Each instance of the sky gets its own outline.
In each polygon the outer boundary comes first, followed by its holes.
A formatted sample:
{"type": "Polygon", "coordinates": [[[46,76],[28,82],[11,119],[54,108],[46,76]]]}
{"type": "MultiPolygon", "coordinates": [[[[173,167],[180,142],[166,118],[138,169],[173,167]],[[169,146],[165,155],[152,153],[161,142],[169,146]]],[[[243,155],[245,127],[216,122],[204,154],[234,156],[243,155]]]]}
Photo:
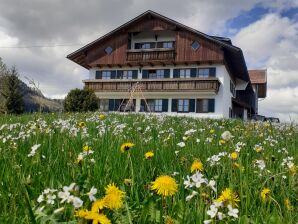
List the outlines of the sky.
{"type": "Polygon", "coordinates": [[[88,78],[88,71],[66,58],[68,54],[87,44],[129,20],[150,9],[200,31],[208,34],[229,37],[235,46],[242,48],[248,69],[260,69],[267,68],[268,89],[266,99],[259,101],[259,114],[278,117],[284,121],[298,120],[298,0],[183,0],[83,0],[0,0],[0,56],[5,63],[10,66],[15,65],[19,72],[21,78],[26,81],[26,77],[34,80],[45,95],[52,98],[63,98],[70,89],[83,87],[82,80],[88,78]]]}

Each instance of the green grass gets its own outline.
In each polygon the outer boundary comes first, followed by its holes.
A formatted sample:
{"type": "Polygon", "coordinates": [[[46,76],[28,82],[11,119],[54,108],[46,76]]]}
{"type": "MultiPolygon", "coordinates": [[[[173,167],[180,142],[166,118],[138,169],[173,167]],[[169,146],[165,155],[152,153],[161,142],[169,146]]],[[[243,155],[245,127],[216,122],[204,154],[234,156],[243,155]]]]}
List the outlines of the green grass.
{"type": "Polygon", "coordinates": [[[73,193],[84,201],[83,208],[90,209],[92,204],[86,194],[93,186],[97,188],[96,198],[104,197],[106,185],[114,182],[121,190],[126,192],[124,206],[117,210],[104,209],[104,214],[114,223],[170,223],[169,216],[174,223],[200,223],[211,218],[206,214],[212,204],[225,188],[230,188],[240,197],[238,218],[233,219],[227,215],[226,204],[223,212],[228,216],[221,221],[213,219],[212,223],[298,223],[298,174],[292,175],[287,165],[282,166],[283,159],[292,156],[296,167],[298,162],[298,131],[296,125],[272,125],[268,123],[246,123],[235,120],[204,120],[180,117],[160,117],[156,116],[107,114],[103,120],[99,118],[99,113],[88,114],[57,114],[47,115],[39,114],[19,116],[0,116],[0,223],[89,223],[74,216],[75,210],[71,204],[61,202],[57,197],[53,206],[43,202],[38,204],[37,199],[46,188],[61,190],[63,186],[68,186],[74,182],[80,189],[73,193]],[[212,191],[210,187],[204,185],[199,188],[192,188],[199,193],[189,201],[185,199],[193,190],[186,189],[183,182],[190,173],[190,167],[195,159],[200,159],[204,166],[203,174],[207,179],[216,181],[217,192],[212,191]],[[151,182],[162,175],[172,176],[178,184],[178,192],[172,197],[163,198],[150,190],[151,182]],[[94,153],[85,157],[80,163],[75,163],[85,144],[91,146],[94,153]],[[216,165],[212,166],[206,159],[221,152],[227,152],[216,165]],[[245,143],[235,161],[230,158],[229,154],[235,151],[237,142],[245,143]],[[126,142],[131,142],[136,145],[129,152],[121,153],[120,146],[126,142]],[[223,132],[229,130],[234,137],[230,140],[219,144],[223,132]],[[270,197],[265,201],[261,201],[260,192],[265,187],[271,190],[270,197]],[[41,144],[32,158],[27,156],[34,144],[41,144]],[[196,130],[187,140],[183,140],[184,132],[190,129],[196,130]],[[255,165],[256,160],[264,160],[266,167],[262,170],[255,165]],[[144,153],[152,150],[155,154],[153,158],[148,160],[144,158],[144,153]],[[258,153],[254,149],[257,143],[265,149],[258,153]],[[53,214],[54,209],[65,207],[63,212],[53,214]],[[132,179],[133,185],[124,184],[124,179],[132,179]],[[87,128],[78,128],[79,122],[85,122],[87,128]],[[187,145],[181,149],[177,144],[183,141],[187,145]],[[235,162],[244,167],[244,171],[234,166],[235,162]],[[290,208],[285,205],[285,199],[289,200],[290,208]],[[125,128],[119,129],[120,124],[125,124],[125,128]],[[77,135],[73,134],[74,129],[78,130],[77,135]],[[212,137],[211,143],[206,141],[212,137]],[[173,176],[174,171],[180,173],[173,176]]]}

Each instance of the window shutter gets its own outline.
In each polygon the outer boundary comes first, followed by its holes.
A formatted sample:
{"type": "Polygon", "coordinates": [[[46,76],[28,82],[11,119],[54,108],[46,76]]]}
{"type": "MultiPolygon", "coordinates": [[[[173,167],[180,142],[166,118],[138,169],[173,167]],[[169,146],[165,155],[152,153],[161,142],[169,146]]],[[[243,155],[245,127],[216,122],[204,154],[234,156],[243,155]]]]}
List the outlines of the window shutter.
{"type": "Polygon", "coordinates": [[[195,112],[195,99],[190,99],[189,102],[189,112],[195,112]]]}
{"type": "Polygon", "coordinates": [[[96,71],[96,73],[95,78],[98,79],[102,79],[102,71],[96,71]]]}
{"type": "Polygon", "coordinates": [[[170,78],[170,69],[165,69],[164,72],[164,78],[170,78]]]}
{"type": "Polygon", "coordinates": [[[111,72],[111,79],[116,79],[116,71],[114,70],[112,71],[111,72]]]}
{"type": "Polygon", "coordinates": [[[168,112],[168,99],[162,99],[162,112],[168,112]]]}
{"type": "Polygon", "coordinates": [[[196,77],[197,69],[195,68],[191,68],[191,72],[190,77],[196,77]]]}
{"type": "Polygon", "coordinates": [[[114,99],[109,99],[109,111],[114,111],[114,99]]]}
{"type": "Polygon", "coordinates": [[[115,99],[114,107],[114,111],[117,111],[119,107],[121,102],[122,102],[122,99],[115,99]]]}
{"type": "Polygon", "coordinates": [[[209,99],[208,102],[208,112],[215,112],[215,99],[209,99]]]}
{"type": "Polygon", "coordinates": [[[209,71],[209,76],[212,77],[216,77],[216,68],[214,67],[215,68],[210,68],[209,71]]]}
{"type": "Polygon", "coordinates": [[[179,78],[180,77],[180,73],[179,75],[180,71],[179,69],[174,69],[173,72],[173,78],[179,78]]]}
{"type": "Polygon", "coordinates": [[[144,79],[148,79],[148,70],[142,70],[142,78],[144,79]]]}
{"type": "Polygon", "coordinates": [[[143,99],[141,99],[140,106],[140,112],[143,112],[147,111],[145,107],[145,100],[143,99]]]}
{"type": "Polygon", "coordinates": [[[122,70],[118,70],[117,73],[117,79],[122,79],[123,75],[123,71],[122,70]]]}
{"type": "Polygon", "coordinates": [[[178,107],[177,103],[178,105],[178,100],[176,99],[172,99],[172,112],[177,112],[178,110],[177,105],[178,107]]]}
{"type": "Polygon", "coordinates": [[[132,77],[133,79],[137,79],[138,77],[138,70],[133,70],[132,73],[132,77]]]}

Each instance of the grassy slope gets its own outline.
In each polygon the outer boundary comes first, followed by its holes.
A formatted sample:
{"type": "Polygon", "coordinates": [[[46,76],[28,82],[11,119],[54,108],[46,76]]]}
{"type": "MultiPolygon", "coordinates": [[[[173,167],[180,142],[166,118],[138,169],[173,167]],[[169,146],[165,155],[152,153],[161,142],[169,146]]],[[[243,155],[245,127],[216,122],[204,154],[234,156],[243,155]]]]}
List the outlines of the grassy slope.
{"type": "MultiPolygon", "coordinates": [[[[102,121],[98,118],[98,114],[91,114],[53,115],[40,115],[36,114],[17,117],[0,116],[0,125],[7,123],[22,123],[8,131],[8,127],[0,131],[0,223],[30,223],[29,208],[25,200],[25,187],[27,187],[32,206],[38,206],[36,199],[45,188],[60,188],[73,182],[79,184],[82,192],[88,192],[93,185],[98,189],[98,198],[102,195],[107,184],[114,182],[126,192],[128,204],[133,223],[148,223],[150,219],[149,213],[144,206],[153,204],[157,210],[161,210],[160,197],[148,189],[149,183],[162,174],[170,175],[174,172],[180,172],[175,178],[179,186],[179,192],[174,196],[173,200],[167,199],[164,209],[167,214],[181,223],[201,223],[207,218],[206,211],[217,196],[208,189],[203,187],[196,191],[201,192],[207,192],[210,198],[206,200],[199,196],[186,203],[185,198],[192,191],[184,189],[183,178],[190,174],[190,167],[195,158],[199,158],[204,164],[204,173],[209,179],[214,178],[217,184],[218,194],[225,188],[230,187],[239,194],[240,200],[239,210],[240,218],[234,223],[297,223],[298,185],[297,176],[291,176],[286,168],[280,165],[283,159],[288,156],[278,149],[286,148],[297,164],[298,135],[297,130],[289,126],[282,130],[269,125],[246,123],[239,121],[217,120],[197,120],[189,118],[175,117],[163,118],[134,115],[122,116],[110,114],[102,121]],[[235,148],[235,144],[240,141],[246,144],[241,151],[237,162],[245,167],[244,173],[233,167],[233,161],[227,157],[223,158],[218,166],[210,166],[207,158],[222,151],[233,152],[235,148]],[[68,119],[71,126],[76,127],[80,121],[86,122],[88,135],[84,136],[81,129],[76,137],[72,136],[67,127],[61,134],[61,125],[53,123],[59,118],[68,119]],[[75,163],[76,159],[85,144],[90,144],[95,153],[84,159],[81,165],[75,163]],[[133,171],[126,153],[122,154],[119,149],[123,142],[132,142],[137,145],[130,151],[133,165],[133,171]],[[198,130],[186,143],[185,148],[181,149],[176,145],[181,141],[185,131],[192,128],[198,130]],[[260,200],[260,192],[263,187],[270,187],[273,199],[265,203],[260,200]],[[230,141],[222,145],[218,144],[221,134],[228,129],[235,137],[230,141]],[[2,141],[9,135],[16,137],[22,131],[29,135],[25,139],[2,141]],[[34,157],[28,158],[27,155],[34,144],[42,144],[34,157]],[[258,159],[265,159],[266,167],[264,171],[254,166],[254,161],[258,159]],[[150,160],[144,159],[144,153],[149,150],[154,150],[155,156],[150,160]],[[133,178],[135,184],[131,188],[123,183],[125,178],[133,178]],[[288,210],[284,204],[285,198],[289,198],[295,210],[288,210]],[[262,144],[265,150],[257,154],[253,149],[256,144],[262,144]],[[167,141],[169,129],[173,129],[175,134],[167,141]],[[116,126],[120,124],[126,124],[126,128],[121,131],[116,126]],[[206,142],[206,138],[214,138],[210,144],[206,142]],[[90,162],[90,158],[94,158],[96,163],[90,162]],[[268,136],[277,141],[268,140],[268,136]],[[99,130],[106,130],[101,135],[99,130]],[[175,150],[180,150],[177,156],[175,150]],[[200,139],[199,144],[195,139],[200,139]],[[287,176],[284,181],[283,175],[287,176]],[[215,130],[214,134],[209,132],[215,130]]],[[[115,213],[109,212],[108,216],[115,221],[128,216],[126,208],[115,213]]],[[[74,220],[70,213],[55,217],[64,221],[74,220]]],[[[84,207],[90,208],[87,196],[82,196],[84,207]]]]}

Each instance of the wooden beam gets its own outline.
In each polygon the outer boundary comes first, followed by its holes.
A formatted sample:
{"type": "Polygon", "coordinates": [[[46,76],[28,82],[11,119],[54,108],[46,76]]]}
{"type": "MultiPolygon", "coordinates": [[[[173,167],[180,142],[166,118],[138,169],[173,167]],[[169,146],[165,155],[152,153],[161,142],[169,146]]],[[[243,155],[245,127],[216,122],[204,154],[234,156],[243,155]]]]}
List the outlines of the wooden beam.
{"type": "Polygon", "coordinates": [[[131,63],[127,63],[128,66],[131,67],[132,67],[132,64],[131,63]]]}

